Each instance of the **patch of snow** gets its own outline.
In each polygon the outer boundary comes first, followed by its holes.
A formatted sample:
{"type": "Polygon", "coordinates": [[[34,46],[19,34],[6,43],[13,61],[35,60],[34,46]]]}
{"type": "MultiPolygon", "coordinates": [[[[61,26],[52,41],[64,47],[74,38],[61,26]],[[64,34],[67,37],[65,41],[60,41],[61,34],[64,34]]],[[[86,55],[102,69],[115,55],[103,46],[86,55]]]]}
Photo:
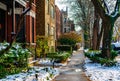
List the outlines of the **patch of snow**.
{"type": "Polygon", "coordinates": [[[79,47],[81,48],[77,50],[84,50],[84,47],[79,47]]]}
{"type": "Polygon", "coordinates": [[[0,51],[6,48],[6,46],[4,46],[1,42],[0,44],[0,51]]]}
{"type": "Polygon", "coordinates": [[[90,50],[88,49],[84,49],[84,52],[88,52],[90,50]]]}
{"type": "MultiPolygon", "coordinates": [[[[49,60],[51,59],[45,58],[47,59],[40,59],[39,64],[41,65],[45,65],[52,66],[53,65],[53,61],[49,60]]],[[[66,66],[68,64],[66,63],[55,63],[54,61],[54,66],[66,66]]],[[[69,60],[70,62],[70,59],[69,60]]]]}
{"type": "Polygon", "coordinates": [[[86,73],[85,71],[86,75],[87,76],[91,79],[89,80],[96,81],[120,81],[120,66],[106,67],[99,65],[101,64],[94,63],[90,63],[90,61],[88,58],[85,62],[87,63],[85,63],[86,73]]]}
{"type": "Polygon", "coordinates": [[[73,53],[76,53],[76,51],[73,51],[73,53]]]}

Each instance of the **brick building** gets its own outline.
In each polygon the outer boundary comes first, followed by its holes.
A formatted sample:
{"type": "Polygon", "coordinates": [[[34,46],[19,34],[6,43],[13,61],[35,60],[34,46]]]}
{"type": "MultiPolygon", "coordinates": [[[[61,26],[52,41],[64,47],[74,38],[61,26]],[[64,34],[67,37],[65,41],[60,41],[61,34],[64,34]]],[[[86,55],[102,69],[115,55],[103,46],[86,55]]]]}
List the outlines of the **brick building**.
{"type": "Polygon", "coordinates": [[[36,20],[37,18],[36,23],[36,31],[37,35],[44,36],[44,37],[48,37],[49,38],[48,43],[48,44],[51,52],[51,49],[55,50],[55,43],[56,37],[55,39],[56,35],[55,30],[56,30],[55,25],[55,0],[38,0],[36,4],[36,10],[37,8],[36,14],[37,12],[36,16],[36,20]]]}
{"type": "Polygon", "coordinates": [[[56,12],[55,10],[56,14],[56,39],[58,39],[60,37],[61,33],[61,12],[57,5],[55,7],[56,12]]]}
{"type": "MultiPolygon", "coordinates": [[[[17,26],[16,26],[20,18],[20,16],[25,9],[28,8],[28,4],[30,3],[25,0],[1,0],[0,3],[0,42],[3,42],[5,39],[5,41],[10,42],[11,40],[13,35],[16,34],[17,28],[17,26]]],[[[35,13],[36,15],[36,9],[35,0],[34,0],[32,4],[32,8],[25,16],[23,20],[21,25],[21,29],[17,37],[16,42],[20,42],[35,43],[36,39],[36,30],[35,26],[36,20],[35,13]]]]}

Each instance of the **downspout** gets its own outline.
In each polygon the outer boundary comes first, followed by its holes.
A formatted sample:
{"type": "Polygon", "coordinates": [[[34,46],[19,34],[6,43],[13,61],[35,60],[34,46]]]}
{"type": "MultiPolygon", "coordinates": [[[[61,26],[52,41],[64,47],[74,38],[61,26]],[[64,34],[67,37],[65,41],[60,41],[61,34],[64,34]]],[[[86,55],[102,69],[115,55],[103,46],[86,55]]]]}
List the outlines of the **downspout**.
{"type": "Polygon", "coordinates": [[[12,38],[13,40],[15,33],[15,0],[13,0],[12,4],[13,4],[12,8],[13,6],[12,13],[12,33],[11,31],[12,38]]]}

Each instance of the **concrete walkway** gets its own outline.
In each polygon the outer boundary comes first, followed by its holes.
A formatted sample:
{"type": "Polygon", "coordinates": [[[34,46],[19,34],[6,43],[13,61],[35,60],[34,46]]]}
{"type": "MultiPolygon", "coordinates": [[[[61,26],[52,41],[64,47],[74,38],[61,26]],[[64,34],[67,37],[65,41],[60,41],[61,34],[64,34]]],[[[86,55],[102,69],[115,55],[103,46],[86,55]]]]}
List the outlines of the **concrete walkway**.
{"type": "Polygon", "coordinates": [[[71,61],[65,66],[63,66],[59,68],[60,70],[60,75],[55,78],[56,79],[52,81],[91,81],[89,80],[88,79],[85,75],[83,71],[84,57],[83,52],[84,51],[80,50],[78,51],[72,54],[74,55],[71,57],[71,61]]]}

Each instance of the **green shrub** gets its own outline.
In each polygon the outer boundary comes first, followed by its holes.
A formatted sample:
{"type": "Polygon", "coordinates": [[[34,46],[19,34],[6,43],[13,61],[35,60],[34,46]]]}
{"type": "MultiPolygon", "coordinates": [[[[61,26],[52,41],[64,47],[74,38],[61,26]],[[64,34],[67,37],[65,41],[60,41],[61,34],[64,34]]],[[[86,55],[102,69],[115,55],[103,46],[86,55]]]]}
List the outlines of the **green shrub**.
{"type": "Polygon", "coordinates": [[[101,58],[100,60],[100,64],[105,66],[109,66],[108,67],[116,65],[116,61],[109,59],[105,58],[101,58]]]}
{"type": "MultiPolygon", "coordinates": [[[[27,68],[28,66],[28,61],[27,63],[28,57],[30,53],[27,49],[23,49],[21,45],[19,44],[14,43],[10,49],[9,50],[9,51],[4,54],[0,56],[0,78],[2,78],[6,76],[7,75],[21,72],[22,70],[27,68]]],[[[2,43],[2,46],[1,47],[5,48],[6,47],[10,44],[7,43],[2,43]]]]}
{"type": "Polygon", "coordinates": [[[75,45],[77,41],[73,39],[69,38],[61,38],[57,41],[60,42],[61,45],[75,45]]]}
{"type": "Polygon", "coordinates": [[[101,51],[97,50],[93,51],[91,50],[87,52],[85,52],[85,56],[89,58],[100,57],[101,57],[101,51]]]}
{"type": "Polygon", "coordinates": [[[48,53],[49,48],[48,43],[48,38],[45,38],[47,37],[37,35],[36,48],[37,57],[40,57],[43,53],[43,57],[47,51],[48,53]],[[41,54],[41,55],[40,56],[40,54],[41,54]]]}
{"type": "Polygon", "coordinates": [[[118,52],[113,50],[111,52],[111,59],[114,59],[118,54],[118,52]]]}
{"type": "Polygon", "coordinates": [[[101,64],[102,65],[108,66],[112,66],[116,65],[116,61],[114,61],[114,59],[117,55],[117,52],[112,50],[111,53],[111,58],[107,59],[109,58],[103,58],[101,52],[102,51],[96,51],[90,50],[87,52],[85,52],[85,56],[89,58],[92,62],[96,62],[101,64]]]}
{"type": "Polygon", "coordinates": [[[58,52],[60,53],[57,52],[55,53],[48,53],[46,54],[48,58],[55,59],[55,60],[59,60],[60,62],[63,61],[67,60],[67,58],[69,58],[71,54],[67,52],[58,52]]]}
{"type": "Polygon", "coordinates": [[[0,80],[2,78],[6,78],[4,77],[8,74],[7,73],[4,66],[0,65],[0,80]]]}
{"type": "Polygon", "coordinates": [[[57,50],[60,51],[70,51],[72,54],[72,46],[68,45],[59,45],[61,46],[57,46],[57,50]]]}

